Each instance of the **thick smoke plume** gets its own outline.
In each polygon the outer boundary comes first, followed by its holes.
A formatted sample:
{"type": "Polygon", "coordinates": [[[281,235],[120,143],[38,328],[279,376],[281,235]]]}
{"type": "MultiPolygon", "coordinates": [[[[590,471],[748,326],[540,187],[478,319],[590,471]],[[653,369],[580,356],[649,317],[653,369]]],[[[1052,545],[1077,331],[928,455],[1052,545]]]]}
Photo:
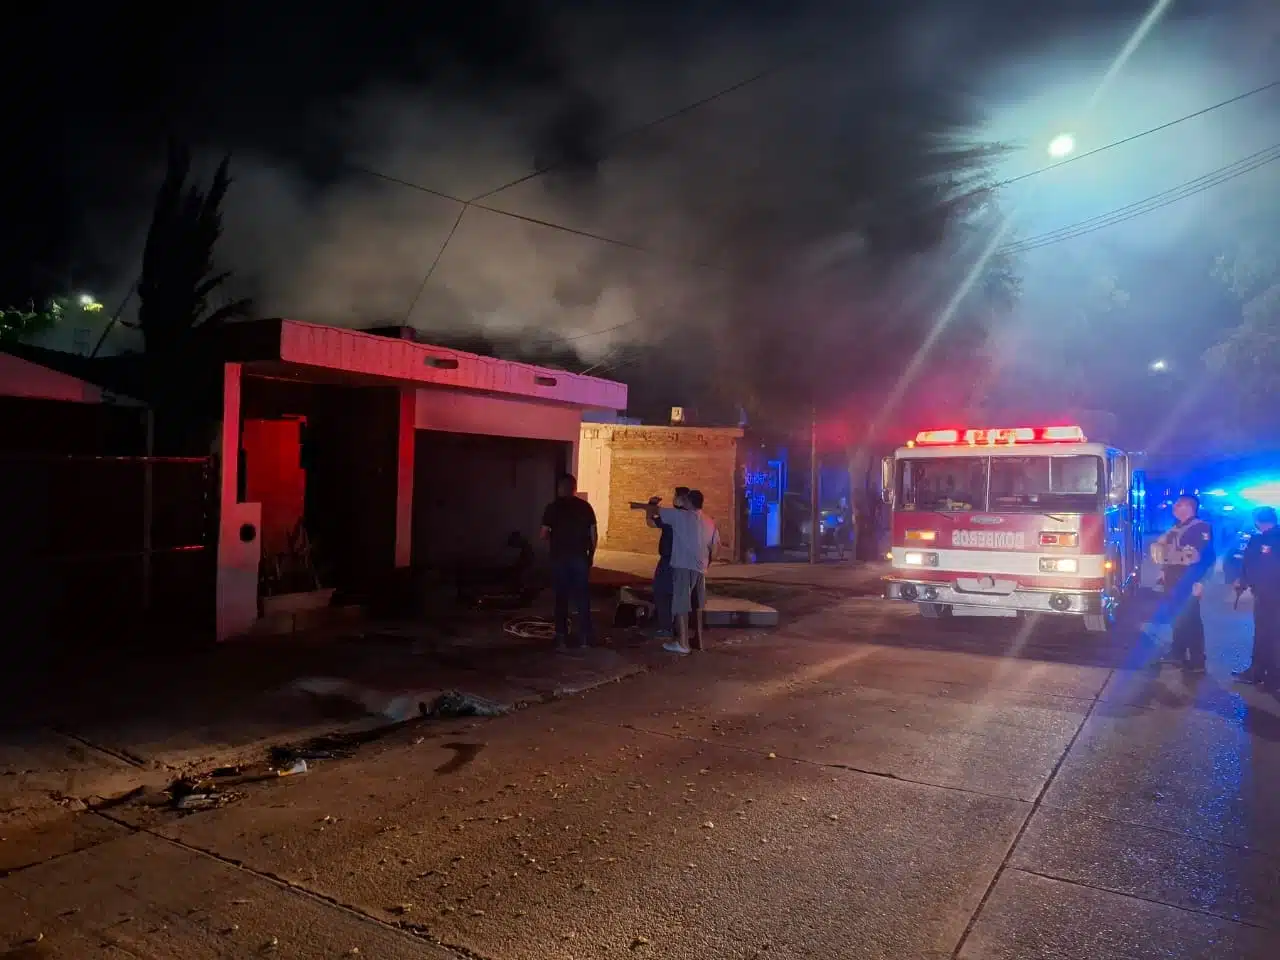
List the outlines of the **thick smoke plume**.
{"type": "MultiPolygon", "coordinates": [[[[408,322],[429,337],[481,332],[539,347],[569,347],[600,373],[622,377],[648,365],[656,348],[684,358],[705,381],[708,371],[777,393],[796,392],[794,369],[812,354],[827,385],[883,380],[901,366],[975,259],[1001,209],[988,197],[944,221],[908,215],[982,185],[993,133],[979,104],[965,96],[1001,65],[1038,50],[1066,20],[1085,29],[1117,13],[1116,4],[1081,3],[1051,19],[998,1],[963,17],[944,3],[900,4],[854,23],[834,4],[815,3],[763,17],[666,17],[578,12],[554,18],[538,56],[556,64],[554,83],[486,85],[465,65],[441,65],[429,86],[377,80],[291,123],[312,135],[258,149],[237,144],[221,259],[264,314],[356,326],[408,322]],[[650,130],[617,139],[619,134],[761,72],[768,75],[650,130]],[[548,164],[554,169],[467,207],[437,194],[469,200],[548,164]],[[926,194],[903,194],[904,168],[927,186],[926,194]],[[536,223],[541,220],[622,242],[613,244],[536,223]]],[[[980,343],[1013,288],[1017,264],[996,260],[977,285],[952,348],[980,343]]]]}

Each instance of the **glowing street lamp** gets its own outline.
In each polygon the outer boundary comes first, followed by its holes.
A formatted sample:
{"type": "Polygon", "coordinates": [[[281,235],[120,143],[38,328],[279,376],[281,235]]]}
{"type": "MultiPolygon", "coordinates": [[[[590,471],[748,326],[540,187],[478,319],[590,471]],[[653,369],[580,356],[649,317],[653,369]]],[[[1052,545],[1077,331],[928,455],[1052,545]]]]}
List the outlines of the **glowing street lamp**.
{"type": "Polygon", "coordinates": [[[1149,368],[1152,372],[1159,373],[1167,371],[1168,367],[1167,363],[1162,359],[1158,359],[1149,364],[1149,368]]]}
{"type": "Polygon", "coordinates": [[[1051,157],[1055,159],[1063,159],[1072,153],[1075,148],[1075,141],[1073,136],[1069,133],[1062,133],[1052,139],[1048,146],[1048,152],[1051,157]]]}
{"type": "Polygon", "coordinates": [[[81,308],[87,312],[94,312],[102,310],[103,306],[95,297],[87,293],[83,293],[78,296],[78,302],[81,308]]]}

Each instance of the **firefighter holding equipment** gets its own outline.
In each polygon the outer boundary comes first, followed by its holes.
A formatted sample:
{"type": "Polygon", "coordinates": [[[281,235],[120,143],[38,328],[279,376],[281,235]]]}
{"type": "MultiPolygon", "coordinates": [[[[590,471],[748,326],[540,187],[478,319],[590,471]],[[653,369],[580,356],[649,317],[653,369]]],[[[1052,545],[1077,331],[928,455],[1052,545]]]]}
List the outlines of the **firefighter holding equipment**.
{"type": "Polygon", "coordinates": [[[1280,691],[1280,529],[1277,525],[1277,511],[1271,507],[1261,507],[1254,512],[1254,521],[1257,532],[1251,537],[1244,554],[1240,577],[1236,584],[1237,591],[1250,590],[1254,599],[1254,631],[1252,665],[1236,677],[1239,682],[1256,684],[1273,692],[1280,691]]]}
{"type": "Polygon", "coordinates": [[[1205,636],[1200,602],[1204,591],[1204,584],[1215,568],[1216,560],[1212,528],[1209,523],[1199,518],[1199,499],[1192,494],[1178,497],[1172,508],[1177,524],[1151,545],[1152,560],[1161,567],[1161,579],[1167,593],[1158,620],[1172,622],[1172,648],[1162,661],[1175,664],[1194,673],[1203,672],[1205,667],[1205,636]]]}

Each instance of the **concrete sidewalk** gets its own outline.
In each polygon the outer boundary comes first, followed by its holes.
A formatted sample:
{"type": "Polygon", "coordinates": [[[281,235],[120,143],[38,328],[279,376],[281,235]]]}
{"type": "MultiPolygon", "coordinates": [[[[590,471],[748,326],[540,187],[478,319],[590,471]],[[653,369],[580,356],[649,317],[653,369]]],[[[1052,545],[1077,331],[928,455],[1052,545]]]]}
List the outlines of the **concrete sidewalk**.
{"type": "MultiPolygon", "coordinates": [[[[670,659],[642,628],[612,628],[613,594],[604,589],[597,607],[597,633],[604,645],[571,654],[553,652],[547,610],[455,612],[434,622],[367,622],[345,626],[341,635],[300,634],[184,650],[179,646],[142,655],[103,649],[46,665],[41,677],[29,677],[0,695],[0,824],[44,819],[215,767],[263,760],[268,749],[337,733],[362,734],[424,716],[445,693],[475,699],[486,709],[506,711],[584,691],[645,671],[670,659]],[[529,630],[509,629],[524,619],[529,630]]],[[[720,612],[773,610],[747,601],[724,600],[720,612]]],[[[761,625],[747,617],[742,625],[761,625]]]]}
{"type": "MultiPolygon", "coordinates": [[[[887,564],[853,561],[828,561],[817,564],[797,563],[715,563],[706,574],[713,593],[727,594],[730,590],[730,581],[746,581],[783,586],[806,587],[825,590],[846,591],[853,595],[880,595],[882,579],[888,571],[887,564]]],[[[657,559],[656,555],[602,550],[597,553],[593,580],[602,583],[622,582],[628,579],[647,582],[651,579],[657,559]]]]}
{"type": "Polygon", "coordinates": [[[0,736],[0,825],[43,819],[120,796],[141,787],[158,787],[190,772],[263,759],[269,748],[339,733],[363,733],[423,716],[442,695],[455,693],[501,712],[593,688],[647,669],[664,656],[655,644],[615,636],[613,645],[566,656],[530,643],[502,648],[424,642],[426,634],[380,634],[371,626],[364,635],[337,641],[254,641],[146,663],[86,665],[91,676],[65,677],[32,703],[5,702],[6,722],[0,736]]]}

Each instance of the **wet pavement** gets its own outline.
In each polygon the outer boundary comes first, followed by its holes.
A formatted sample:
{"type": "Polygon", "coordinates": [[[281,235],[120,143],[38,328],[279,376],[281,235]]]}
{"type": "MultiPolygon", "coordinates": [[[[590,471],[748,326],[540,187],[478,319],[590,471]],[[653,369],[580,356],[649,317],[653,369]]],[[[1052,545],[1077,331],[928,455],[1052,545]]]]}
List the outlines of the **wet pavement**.
{"type": "Polygon", "coordinates": [[[772,631],[718,634],[717,648],[593,691],[493,719],[404,726],[347,759],[316,762],[306,775],[247,785],[235,803],[182,815],[153,797],[71,817],[37,837],[6,837],[11,872],[0,881],[0,924],[16,957],[477,957],[498,960],[640,956],[671,958],[1268,958],[1280,951],[1280,700],[1229,680],[1247,658],[1246,612],[1215,596],[1209,607],[1210,674],[1200,679],[1146,666],[1153,652],[1131,636],[1090,637],[1053,625],[969,619],[929,622],[877,599],[852,598],[772,631]]]}

